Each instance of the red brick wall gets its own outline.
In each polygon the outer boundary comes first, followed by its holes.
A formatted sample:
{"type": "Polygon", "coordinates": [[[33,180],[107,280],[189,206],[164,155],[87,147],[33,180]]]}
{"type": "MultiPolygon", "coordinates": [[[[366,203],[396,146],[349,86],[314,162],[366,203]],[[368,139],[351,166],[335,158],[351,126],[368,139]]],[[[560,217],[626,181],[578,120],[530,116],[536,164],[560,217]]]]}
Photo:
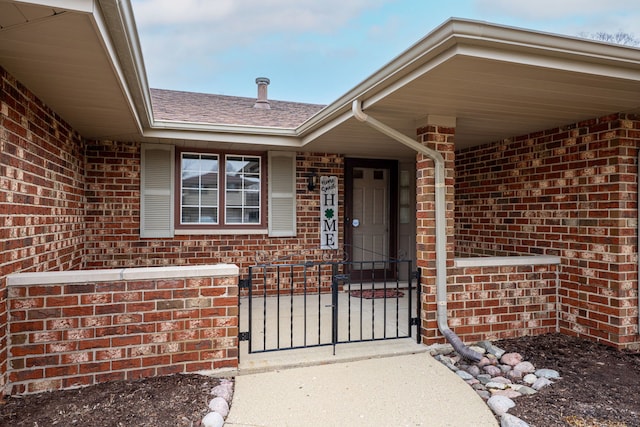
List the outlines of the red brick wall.
{"type": "Polygon", "coordinates": [[[640,146],[640,117],[621,113],[456,152],[456,251],[459,256],[543,254],[561,256],[559,300],[560,306],[559,329],[565,333],[589,338],[619,347],[640,347],[638,332],[637,261],[637,151],[640,146]]]}
{"type": "MultiPolygon", "coordinates": [[[[450,284],[448,288],[447,303],[450,327],[466,342],[474,342],[480,340],[493,340],[555,332],[557,328],[556,303],[557,299],[556,278],[556,265],[523,265],[517,266],[465,267],[450,269],[450,284]]],[[[437,331],[426,331],[427,336],[431,334],[437,335],[437,331]]]]}
{"type": "Polygon", "coordinates": [[[238,284],[236,276],[220,277],[199,277],[163,279],[115,280],[95,282],[13,285],[9,287],[10,314],[9,379],[15,393],[28,393],[86,385],[113,380],[129,379],[194,371],[237,367],[238,303],[238,284]]]}
{"type": "MultiPolygon", "coordinates": [[[[343,193],[343,158],[335,155],[299,153],[297,157],[297,238],[270,238],[266,235],[254,234],[203,235],[179,235],[172,239],[143,239],[139,237],[140,217],[140,147],[138,143],[108,142],[92,142],[87,149],[87,252],[86,261],[88,268],[105,268],[172,265],[231,263],[241,266],[243,276],[247,267],[267,258],[273,260],[284,258],[291,262],[321,259],[327,251],[319,251],[320,193],[318,188],[312,192],[307,189],[307,174],[313,171],[320,175],[334,175],[339,177],[340,192],[343,193]]],[[[344,211],[344,206],[340,206],[340,218],[344,211]]],[[[342,227],[339,234],[342,240],[343,232],[342,227]]]]}
{"type": "Polygon", "coordinates": [[[0,242],[0,347],[0,396],[5,383],[7,368],[7,325],[6,274],[23,271],[41,271],[74,269],[83,267],[84,231],[84,174],[83,143],[81,137],[25,87],[0,67],[0,242]]]}

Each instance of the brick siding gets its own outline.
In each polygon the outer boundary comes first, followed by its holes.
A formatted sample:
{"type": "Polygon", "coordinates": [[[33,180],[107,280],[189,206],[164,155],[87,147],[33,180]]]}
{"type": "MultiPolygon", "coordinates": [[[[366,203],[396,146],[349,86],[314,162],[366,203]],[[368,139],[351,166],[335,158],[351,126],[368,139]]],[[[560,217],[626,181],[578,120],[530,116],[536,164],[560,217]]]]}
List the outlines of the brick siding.
{"type": "MultiPolygon", "coordinates": [[[[556,265],[522,265],[508,266],[459,267],[451,269],[447,297],[447,304],[450,326],[460,337],[463,341],[470,342],[501,339],[555,332],[557,328],[557,308],[556,265]]],[[[437,330],[427,330],[427,336],[437,336],[437,330]]]]}
{"type": "MultiPolygon", "coordinates": [[[[259,261],[285,259],[291,262],[302,262],[310,260],[321,260],[327,251],[319,251],[320,190],[307,190],[307,175],[312,172],[322,175],[338,175],[341,194],[344,186],[343,157],[318,153],[297,155],[296,189],[297,195],[297,238],[271,238],[262,234],[180,235],[165,239],[158,238],[146,239],[140,238],[140,145],[136,143],[102,141],[89,144],[87,150],[87,225],[86,264],[88,268],[109,268],[201,264],[234,263],[241,267],[242,275],[246,275],[247,268],[259,261]]],[[[339,206],[339,215],[343,218],[344,206],[339,206]]],[[[343,232],[342,225],[339,231],[342,240],[343,232]]]]}
{"type": "Polygon", "coordinates": [[[455,223],[455,248],[457,256],[487,256],[546,254],[561,256],[559,300],[560,308],[559,324],[561,332],[588,338],[618,347],[640,348],[638,333],[637,256],[637,155],[640,144],[640,116],[617,114],[456,152],[455,223]]]}
{"type": "Polygon", "coordinates": [[[6,274],[23,271],[44,271],[83,268],[84,232],[84,172],[83,141],[77,133],[19,82],[0,67],[0,240],[2,244],[0,248],[0,396],[6,382],[7,362],[7,309],[6,274]]]}
{"type": "MultiPolygon", "coordinates": [[[[152,376],[226,368],[236,368],[238,363],[238,276],[193,276],[185,278],[175,275],[167,278],[70,282],[55,283],[47,276],[47,283],[38,284],[37,279],[26,285],[9,285],[9,382],[13,388],[12,392],[20,394],[88,385],[111,380],[129,380],[152,376]]],[[[78,273],[91,276],[91,270],[78,273]]],[[[20,274],[9,277],[20,279],[20,274]]],[[[163,275],[154,271],[154,277],[163,275]]]]}

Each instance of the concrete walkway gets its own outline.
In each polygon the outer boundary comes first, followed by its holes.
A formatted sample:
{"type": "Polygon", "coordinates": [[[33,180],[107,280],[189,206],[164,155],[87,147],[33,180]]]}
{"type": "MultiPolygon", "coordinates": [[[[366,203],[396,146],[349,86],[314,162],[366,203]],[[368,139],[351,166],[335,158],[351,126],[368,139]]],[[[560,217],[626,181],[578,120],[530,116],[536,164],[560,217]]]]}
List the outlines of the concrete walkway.
{"type": "Polygon", "coordinates": [[[410,340],[342,345],[337,348],[336,356],[331,355],[331,347],[279,352],[241,358],[240,373],[236,378],[235,390],[230,413],[225,423],[226,427],[253,426],[270,427],[293,426],[453,426],[494,427],[498,424],[491,411],[475,391],[456,375],[426,353],[426,348],[410,340]]]}

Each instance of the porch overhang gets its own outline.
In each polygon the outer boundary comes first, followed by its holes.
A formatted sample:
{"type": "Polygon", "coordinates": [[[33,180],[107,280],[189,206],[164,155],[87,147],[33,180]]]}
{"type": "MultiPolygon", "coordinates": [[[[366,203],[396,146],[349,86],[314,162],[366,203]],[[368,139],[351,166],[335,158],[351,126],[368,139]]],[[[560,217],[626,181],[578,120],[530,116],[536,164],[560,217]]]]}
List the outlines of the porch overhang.
{"type": "Polygon", "coordinates": [[[0,0],[0,64],[45,102],[85,138],[144,141],[232,149],[276,149],[339,153],[347,156],[410,159],[416,155],[413,151],[368,128],[353,117],[350,104],[358,98],[367,113],[411,137],[431,117],[450,117],[456,122],[456,147],[460,149],[620,112],[640,113],[640,49],[459,19],[449,20],[297,128],[279,128],[260,126],[239,126],[232,123],[201,123],[154,120],[144,65],[132,11],[128,1],[104,0],[30,1],[0,0]]]}
{"type": "Polygon", "coordinates": [[[436,116],[455,119],[456,150],[587,120],[618,112],[640,113],[640,49],[536,32],[479,22],[451,19],[302,126],[306,147],[339,145],[346,140],[353,150],[373,150],[388,155],[404,153],[403,148],[357,121],[348,112],[354,99],[359,99],[366,113],[409,136],[415,135],[416,129],[427,123],[428,118],[436,116]]]}

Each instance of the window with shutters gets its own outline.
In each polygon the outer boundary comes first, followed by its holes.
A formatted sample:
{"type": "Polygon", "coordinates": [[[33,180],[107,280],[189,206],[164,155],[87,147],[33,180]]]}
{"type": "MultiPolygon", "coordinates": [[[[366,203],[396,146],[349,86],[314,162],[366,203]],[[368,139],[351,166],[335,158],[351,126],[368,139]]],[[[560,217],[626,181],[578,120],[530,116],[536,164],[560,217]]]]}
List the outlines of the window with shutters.
{"type": "Polygon", "coordinates": [[[264,161],[263,156],[251,154],[206,153],[189,151],[180,151],[177,156],[177,190],[176,218],[180,218],[176,228],[248,228],[265,226],[263,193],[265,188],[264,161]]]}
{"type": "Polygon", "coordinates": [[[153,144],[143,144],[141,151],[141,237],[172,237],[176,234],[215,234],[238,233],[267,234],[274,237],[296,236],[296,152],[272,151],[265,153],[226,153],[177,148],[169,145],[153,144]]]}

